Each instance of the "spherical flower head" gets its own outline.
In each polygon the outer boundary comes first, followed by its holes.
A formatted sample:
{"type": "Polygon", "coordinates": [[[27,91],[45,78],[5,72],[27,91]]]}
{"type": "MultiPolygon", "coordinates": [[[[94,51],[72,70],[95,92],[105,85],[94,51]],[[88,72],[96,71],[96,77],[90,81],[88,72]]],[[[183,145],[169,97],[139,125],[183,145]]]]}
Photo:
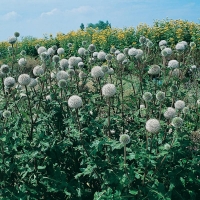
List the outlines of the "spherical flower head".
{"type": "Polygon", "coordinates": [[[160,123],[157,119],[149,119],[146,123],[146,130],[150,133],[158,133],[160,129],[161,128],[160,123]]]}
{"type": "Polygon", "coordinates": [[[129,63],[129,61],[130,60],[126,59],[122,61],[122,65],[125,65],[129,63]]]}
{"type": "Polygon", "coordinates": [[[159,46],[167,46],[167,41],[166,40],[162,40],[159,42],[159,46]]]}
{"type": "Polygon", "coordinates": [[[39,65],[35,67],[34,66],[33,73],[35,76],[40,76],[44,74],[44,68],[43,70],[42,66],[39,66],[39,65]]]}
{"type": "Polygon", "coordinates": [[[20,33],[19,32],[15,32],[14,35],[16,38],[20,36],[20,33]]]}
{"type": "Polygon", "coordinates": [[[104,61],[106,56],[106,53],[102,51],[98,53],[97,57],[100,61],[104,61]]]}
{"type": "Polygon", "coordinates": [[[103,86],[102,89],[102,95],[106,97],[110,97],[114,96],[116,92],[116,88],[114,84],[107,84],[103,86]]]}
{"type": "Polygon", "coordinates": [[[178,43],[178,45],[177,43],[175,47],[177,51],[181,52],[185,50],[185,45],[182,43],[178,43]]]}
{"type": "Polygon", "coordinates": [[[62,79],[58,81],[58,86],[61,88],[66,88],[67,84],[67,81],[63,79],[62,79]]]}
{"type": "Polygon", "coordinates": [[[114,73],[114,69],[113,68],[109,68],[107,72],[108,75],[113,75],[114,73]]]}
{"type": "Polygon", "coordinates": [[[52,58],[53,62],[58,63],[60,59],[58,55],[54,55],[52,58]]]}
{"type": "Polygon", "coordinates": [[[109,69],[108,66],[104,65],[102,65],[101,68],[104,73],[106,73],[108,70],[109,69]]]}
{"type": "Polygon", "coordinates": [[[183,41],[179,42],[179,43],[184,45],[186,49],[188,47],[188,43],[186,41],[183,41]]]}
{"type": "Polygon", "coordinates": [[[36,50],[38,50],[40,46],[39,44],[36,44],[35,47],[36,50]]]}
{"type": "Polygon", "coordinates": [[[184,114],[188,114],[189,112],[189,107],[184,107],[182,111],[184,114]]]}
{"type": "Polygon", "coordinates": [[[3,64],[0,69],[2,73],[7,74],[10,70],[9,71],[9,66],[4,64],[3,64]]]}
{"type": "Polygon", "coordinates": [[[98,52],[93,52],[93,54],[92,54],[94,58],[97,58],[98,54],[98,52]]]}
{"type": "Polygon", "coordinates": [[[119,138],[120,143],[122,143],[124,145],[128,145],[126,144],[130,143],[130,136],[127,134],[124,134],[120,135],[120,140],[119,138]]]}
{"type": "Polygon", "coordinates": [[[84,63],[83,62],[79,62],[78,65],[79,68],[83,68],[84,67],[84,63]]]}
{"type": "Polygon", "coordinates": [[[164,145],[164,149],[168,151],[171,147],[171,145],[167,143],[164,145]]]}
{"type": "Polygon", "coordinates": [[[92,68],[91,71],[91,76],[95,78],[102,78],[104,76],[104,72],[103,72],[101,67],[100,66],[96,66],[92,68]]]}
{"type": "Polygon", "coordinates": [[[153,97],[151,93],[149,92],[145,92],[142,97],[145,102],[150,102],[151,101],[153,97]]]}
{"type": "Polygon", "coordinates": [[[54,55],[55,51],[52,47],[50,48],[48,48],[47,52],[50,56],[54,55]]]}
{"type": "Polygon", "coordinates": [[[196,65],[192,65],[190,68],[190,71],[194,72],[194,70],[195,72],[197,68],[196,65]]]}
{"type": "Polygon", "coordinates": [[[125,59],[126,58],[124,54],[123,53],[119,53],[117,56],[117,58],[116,58],[118,62],[123,62],[125,59]]]}
{"type": "Polygon", "coordinates": [[[168,107],[164,114],[164,116],[166,119],[170,119],[174,118],[176,114],[176,110],[173,108],[172,107],[168,107]]]}
{"type": "Polygon", "coordinates": [[[8,77],[4,79],[4,85],[8,88],[10,88],[14,86],[15,84],[15,79],[12,77],[8,77]]]}
{"type": "Polygon", "coordinates": [[[126,55],[128,55],[128,52],[129,48],[124,48],[123,53],[126,55]]]}
{"type": "Polygon", "coordinates": [[[56,77],[57,81],[61,80],[62,79],[67,80],[69,76],[68,77],[68,73],[62,70],[60,71],[56,74],[56,77]]]}
{"type": "Polygon", "coordinates": [[[34,88],[37,84],[37,80],[33,78],[31,78],[31,80],[28,86],[32,88],[34,88]]]}
{"type": "Polygon", "coordinates": [[[11,112],[7,110],[6,109],[3,113],[3,117],[5,118],[9,118],[11,116],[11,112]]]}
{"type": "Polygon", "coordinates": [[[107,61],[111,61],[112,59],[112,55],[111,54],[107,54],[105,57],[105,58],[107,61]]]}
{"type": "Polygon", "coordinates": [[[174,105],[175,107],[175,109],[180,110],[182,110],[185,106],[185,102],[181,100],[177,100],[174,105]]]}
{"type": "Polygon", "coordinates": [[[73,56],[69,58],[68,61],[69,65],[74,67],[75,66],[79,63],[77,63],[77,58],[74,56],[73,56]]]}
{"type": "Polygon", "coordinates": [[[190,42],[190,46],[191,48],[195,48],[196,46],[195,42],[190,42]]]}
{"type": "Polygon", "coordinates": [[[177,69],[170,70],[169,75],[177,78],[181,75],[181,70],[176,68],[177,69]]]}
{"type": "Polygon", "coordinates": [[[82,62],[82,58],[80,57],[76,57],[76,64],[77,66],[79,62],[82,62]]]}
{"type": "Polygon", "coordinates": [[[86,49],[82,47],[78,49],[78,53],[80,56],[84,56],[84,51],[85,53],[86,49]]]}
{"type": "Polygon", "coordinates": [[[154,44],[153,43],[152,41],[148,41],[146,44],[146,45],[148,48],[152,48],[154,44]]]}
{"type": "Polygon", "coordinates": [[[152,65],[148,71],[148,74],[153,75],[159,75],[161,71],[160,66],[156,65],[152,65]]]}
{"type": "Polygon", "coordinates": [[[59,55],[63,55],[65,51],[63,48],[58,48],[57,53],[59,55]]]}
{"type": "Polygon", "coordinates": [[[23,56],[27,55],[26,54],[26,52],[27,51],[23,50],[19,53],[23,56]]]}
{"type": "Polygon", "coordinates": [[[117,49],[114,53],[116,57],[118,54],[120,54],[120,51],[118,50],[117,49]]]}
{"type": "Polygon", "coordinates": [[[19,65],[22,66],[26,66],[27,62],[25,58],[20,58],[18,62],[19,65]]]}
{"type": "Polygon", "coordinates": [[[44,61],[48,59],[49,58],[49,54],[46,52],[42,52],[40,55],[41,60],[44,61]]]}
{"type": "Polygon", "coordinates": [[[54,44],[51,48],[55,51],[59,48],[55,45],[54,44]]]}
{"type": "Polygon", "coordinates": [[[29,75],[27,74],[21,74],[18,78],[18,83],[23,86],[25,86],[29,85],[29,84],[31,81],[31,79],[29,75]]]}
{"type": "Polygon", "coordinates": [[[168,63],[168,67],[171,68],[178,68],[179,66],[179,62],[176,60],[170,60],[168,63]]]}
{"type": "Polygon", "coordinates": [[[67,72],[68,76],[71,77],[75,75],[75,73],[74,69],[69,69],[67,72]]]}
{"type": "Polygon", "coordinates": [[[165,92],[159,91],[156,95],[156,99],[159,101],[163,101],[165,98],[165,92]]]}
{"type": "Polygon", "coordinates": [[[0,70],[0,78],[5,78],[6,76],[7,75],[0,70]]]}
{"type": "Polygon", "coordinates": [[[69,66],[68,60],[66,59],[62,59],[60,61],[59,60],[60,68],[64,70],[68,68],[67,67],[69,66]]]}
{"type": "Polygon", "coordinates": [[[13,36],[9,38],[8,41],[9,43],[13,45],[17,40],[18,39],[14,36],[13,36]]]}
{"type": "Polygon", "coordinates": [[[172,49],[170,48],[164,48],[163,50],[162,48],[161,55],[165,57],[166,57],[171,55],[172,53],[172,49]]]}
{"type": "Polygon", "coordinates": [[[87,41],[82,41],[82,45],[85,46],[87,43],[87,41]]]}
{"type": "Polygon", "coordinates": [[[43,46],[42,46],[38,48],[37,51],[39,55],[42,53],[47,51],[47,49],[43,46]]]}
{"type": "Polygon", "coordinates": [[[72,47],[72,43],[68,43],[67,47],[68,45],[68,48],[70,48],[72,47]]]}
{"type": "Polygon", "coordinates": [[[142,35],[139,39],[140,44],[142,44],[142,45],[146,43],[146,38],[143,36],[142,35]]]}
{"type": "Polygon", "coordinates": [[[141,59],[143,55],[143,51],[140,49],[136,49],[136,53],[137,53],[135,56],[136,59],[141,59]]]}
{"type": "Polygon", "coordinates": [[[71,96],[68,100],[68,106],[71,108],[75,108],[76,109],[80,108],[83,104],[81,97],[78,96],[78,95],[75,95],[71,96]]]}
{"type": "Polygon", "coordinates": [[[93,52],[96,50],[96,46],[94,44],[90,44],[88,48],[88,51],[93,52]]]}
{"type": "Polygon", "coordinates": [[[183,119],[179,117],[176,117],[172,119],[172,125],[176,128],[180,128],[181,127],[183,123],[183,119]]]}
{"type": "Polygon", "coordinates": [[[87,77],[86,73],[85,73],[82,71],[80,71],[79,74],[79,78],[82,79],[86,78],[87,77]]]}
{"type": "Polygon", "coordinates": [[[176,85],[172,85],[170,88],[170,91],[173,93],[177,92],[178,88],[176,85]]]}
{"type": "Polygon", "coordinates": [[[131,56],[136,56],[137,54],[138,53],[136,48],[132,48],[128,50],[128,55],[131,56]]]}
{"type": "Polygon", "coordinates": [[[110,53],[114,54],[116,50],[116,48],[115,47],[111,47],[110,49],[110,53]]]}

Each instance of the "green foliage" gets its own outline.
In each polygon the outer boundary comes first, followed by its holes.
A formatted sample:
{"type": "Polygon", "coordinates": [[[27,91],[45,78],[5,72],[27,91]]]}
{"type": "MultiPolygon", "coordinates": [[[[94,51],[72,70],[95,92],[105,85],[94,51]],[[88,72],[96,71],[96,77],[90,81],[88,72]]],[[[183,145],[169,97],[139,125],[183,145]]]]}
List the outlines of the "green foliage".
{"type": "Polygon", "coordinates": [[[100,20],[99,22],[95,24],[91,23],[89,23],[87,27],[90,28],[95,28],[93,29],[98,28],[100,30],[106,29],[106,28],[110,27],[111,29],[111,25],[108,21],[104,22],[100,20]]]}

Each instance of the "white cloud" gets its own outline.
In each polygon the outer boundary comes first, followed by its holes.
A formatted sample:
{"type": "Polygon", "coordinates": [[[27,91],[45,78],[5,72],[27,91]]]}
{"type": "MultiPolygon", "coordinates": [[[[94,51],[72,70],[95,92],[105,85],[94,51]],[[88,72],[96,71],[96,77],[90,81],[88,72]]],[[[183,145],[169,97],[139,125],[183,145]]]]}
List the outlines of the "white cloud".
{"type": "Polygon", "coordinates": [[[11,12],[10,12],[6,14],[1,17],[3,20],[11,20],[16,19],[21,16],[14,11],[13,11],[11,12]]]}
{"type": "Polygon", "coordinates": [[[95,9],[89,6],[80,6],[80,7],[69,10],[69,12],[80,14],[84,14],[92,12],[96,11],[95,10],[95,9]]]}
{"type": "Polygon", "coordinates": [[[49,16],[56,15],[62,12],[56,8],[54,9],[49,12],[45,12],[40,15],[40,17],[44,17],[49,16]]]}

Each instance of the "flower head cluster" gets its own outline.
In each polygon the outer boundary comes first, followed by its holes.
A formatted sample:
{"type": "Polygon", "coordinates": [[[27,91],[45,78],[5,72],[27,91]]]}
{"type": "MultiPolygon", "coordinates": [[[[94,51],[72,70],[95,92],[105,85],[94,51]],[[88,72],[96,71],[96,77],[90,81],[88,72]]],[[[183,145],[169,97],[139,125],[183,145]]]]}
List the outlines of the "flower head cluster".
{"type": "Polygon", "coordinates": [[[152,65],[148,71],[148,74],[152,75],[156,75],[160,74],[161,71],[160,66],[153,64],[155,65],[152,65]]]}
{"type": "Polygon", "coordinates": [[[122,143],[124,145],[128,145],[126,144],[130,143],[130,136],[127,134],[124,134],[120,135],[120,140],[119,138],[120,143],[122,143]]]}
{"type": "Polygon", "coordinates": [[[38,48],[37,51],[39,55],[42,53],[47,51],[47,49],[43,46],[42,46],[38,48]]]}
{"type": "Polygon", "coordinates": [[[8,88],[10,88],[14,86],[15,84],[15,79],[12,77],[8,77],[4,79],[4,85],[8,88]]]}
{"type": "Polygon", "coordinates": [[[176,110],[173,108],[172,107],[168,107],[166,111],[164,112],[164,116],[166,119],[170,119],[174,118],[176,114],[176,110]]]}
{"type": "Polygon", "coordinates": [[[182,110],[185,106],[185,102],[181,100],[177,100],[174,105],[175,107],[175,109],[180,110],[182,110]]]}
{"type": "Polygon", "coordinates": [[[170,60],[168,63],[168,67],[171,68],[175,68],[179,67],[179,62],[176,60],[170,60]]]}
{"type": "Polygon", "coordinates": [[[58,48],[57,53],[59,55],[60,55],[64,54],[65,50],[62,48],[58,48]]]}
{"type": "Polygon", "coordinates": [[[68,73],[62,70],[60,71],[56,74],[56,77],[57,81],[58,81],[62,79],[67,80],[69,76],[68,73]]]}
{"type": "Polygon", "coordinates": [[[157,119],[149,119],[146,123],[146,130],[151,133],[158,133],[160,129],[161,128],[160,123],[157,119]]]}
{"type": "Polygon", "coordinates": [[[102,61],[104,61],[106,56],[106,53],[102,51],[100,51],[97,56],[98,59],[102,61]]]}
{"type": "Polygon", "coordinates": [[[35,76],[40,76],[44,74],[44,68],[43,70],[42,66],[39,66],[39,65],[35,67],[34,66],[33,73],[35,76]]]}
{"type": "Polygon", "coordinates": [[[60,61],[59,60],[60,68],[64,70],[68,68],[67,67],[69,66],[68,60],[66,59],[62,59],[60,61]]]}
{"type": "Polygon", "coordinates": [[[100,66],[96,66],[92,68],[91,71],[91,76],[95,78],[102,78],[104,76],[104,72],[103,72],[101,67],[100,66]]]}
{"type": "Polygon", "coordinates": [[[102,87],[102,95],[106,97],[110,97],[114,96],[116,92],[116,88],[114,84],[109,84],[109,83],[105,85],[102,87]]]}
{"type": "Polygon", "coordinates": [[[29,85],[29,84],[31,81],[31,79],[29,75],[27,74],[21,74],[18,78],[18,83],[23,86],[25,86],[29,85]]]}
{"type": "Polygon", "coordinates": [[[76,108],[74,109],[80,108],[83,104],[81,97],[78,96],[78,95],[75,95],[71,96],[68,100],[68,106],[71,108],[76,108]]]}

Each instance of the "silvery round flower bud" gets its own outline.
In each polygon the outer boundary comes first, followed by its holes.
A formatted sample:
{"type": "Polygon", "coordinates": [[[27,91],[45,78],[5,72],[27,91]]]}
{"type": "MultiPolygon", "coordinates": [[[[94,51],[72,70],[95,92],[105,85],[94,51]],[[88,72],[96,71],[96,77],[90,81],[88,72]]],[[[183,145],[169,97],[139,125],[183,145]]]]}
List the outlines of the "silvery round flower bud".
{"type": "Polygon", "coordinates": [[[9,118],[11,116],[11,112],[7,110],[6,109],[3,113],[3,117],[5,118],[9,118]]]}
{"type": "Polygon", "coordinates": [[[39,44],[38,44],[37,45],[36,43],[35,48],[37,51],[40,46],[39,44]]]}
{"type": "Polygon", "coordinates": [[[167,41],[166,40],[162,40],[159,42],[159,46],[167,46],[167,41]]]}
{"type": "Polygon", "coordinates": [[[125,59],[124,61],[123,59],[122,65],[127,65],[125,64],[129,63],[129,60],[125,59]]]}
{"type": "Polygon", "coordinates": [[[58,55],[54,55],[52,58],[53,62],[58,63],[60,59],[58,55]]]}
{"type": "Polygon", "coordinates": [[[54,52],[58,49],[56,45],[54,45],[51,47],[54,51],[54,52]]]}
{"type": "Polygon", "coordinates": [[[171,147],[171,145],[167,143],[164,145],[164,149],[167,150],[169,150],[171,147]]]}
{"type": "Polygon", "coordinates": [[[78,49],[78,53],[80,56],[84,56],[84,51],[85,53],[86,49],[82,47],[78,49]]]}
{"type": "Polygon", "coordinates": [[[71,77],[75,75],[75,73],[74,69],[69,69],[67,72],[68,76],[71,77]]]}
{"type": "Polygon", "coordinates": [[[172,125],[176,128],[180,128],[182,126],[183,122],[182,118],[178,117],[176,117],[172,119],[172,125]]]}
{"type": "Polygon", "coordinates": [[[85,46],[87,43],[87,41],[82,41],[82,45],[85,46]]]}
{"type": "Polygon", "coordinates": [[[120,53],[118,54],[116,59],[118,59],[116,60],[120,62],[124,61],[126,57],[125,56],[123,53],[120,53]]]}
{"type": "Polygon", "coordinates": [[[78,96],[78,95],[75,95],[71,96],[68,100],[68,106],[71,108],[76,108],[74,109],[80,108],[83,104],[81,97],[78,96]]]}
{"type": "Polygon", "coordinates": [[[118,54],[120,54],[120,51],[118,50],[117,49],[114,53],[116,57],[118,54]]]}
{"type": "Polygon", "coordinates": [[[191,48],[195,48],[196,46],[197,45],[193,42],[190,42],[190,46],[191,48]]]}
{"type": "Polygon", "coordinates": [[[172,53],[172,49],[170,48],[164,48],[163,50],[162,48],[161,55],[165,57],[166,57],[171,55],[172,53]]]}
{"type": "Polygon", "coordinates": [[[18,83],[23,86],[25,86],[29,85],[29,84],[31,81],[31,79],[29,75],[27,74],[21,74],[18,78],[18,83]]]}
{"type": "Polygon", "coordinates": [[[68,60],[66,59],[61,59],[59,62],[61,69],[65,70],[65,68],[66,70],[69,65],[68,60]]]}
{"type": "Polygon", "coordinates": [[[113,68],[109,68],[107,72],[108,75],[113,75],[114,73],[114,69],[113,68]]]}
{"type": "Polygon", "coordinates": [[[116,88],[114,84],[107,84],[103,86],[102,89],[102,95],[106,97],[110,97],[114,96],[116,92],[116,88]]]}
{"type": "Polygon", "coordinates": [[[84,63],[83,62],[79,62],[78,65],[79,68],[83,68],[84,67],[84,63]]]}
{"type": "Polygon", "coordinates": [[[36,86],[37,84],[37,80],[33,78],[31,78],[31,80],[28,86],[32,88],[36,86]]]}
{"type": "Polygon", "coordinates": [[[102,65],[104,66],[101,66],[102,71],[105,73],[108,71],[108,66],[102,65]]]}
{"type": "Polygon", "coordinates": [[[68,45],[68,48],[70,48],[72,47],[72,43],[68,43],[67,47],[68,45]]]}
{"type": "Polygon", "coordinates": [[[98,52],[94,52],[93,55],[94,58],[97,58],[98,54],[98,52]]]}
{"type": "Polygon", "coordinates": [[[175,109],[180,110],[182,110],[185,106],[185,102],[181,100],[177,100],[174,105],[175,107],[175,109]]]}
{"type": "Polygon", "coordinates": [[[146,42],[146,38],[143,36],[142,35],[139,39],[139,41],[141,44],[145,44],[146,42]]]}
{"type": "Polygon", "coordinates": [[[26,52],[27,51],[23,50],[19,53],[23,56],[27,55],[26,54],[26,52]]]}
{"type": "Polygon", "coordinates": [[[131,56],[136,56],[137,54],[138,53],[136,48],[132,48],[128,50],[128,55],[131,56]]]}
{"type": "Polygon", "coordinates": [[[80,71],[79,74],[79,78],[82,79],[86,78],[87,77],[86,73],[85,73],[82,71],[80,71]]]}
{"type": "Polygon", "coordinates": [[[129,48],[124,48],[123,53],[126,55],[128,55],[128,52],[129,48]]]}
{"type": "Polygon", "coordinates": [[[42,46],[38,48],[37,51],[39,55],[42,53],[47,51],[45,47],[43,46],[42,46]]]}
{"type": "Polygon", "coordinates": [[[182,43],[178,43],[178,45],[177,43],[175,47],[176,49],[176,50],[181,52],[185,50],[185,45],[182,43]]]}
{"type": "Polygon", "coordinates": [[[69,58],[68,61],[69,65],[74,67],[75,66],[79,63],[77,63],[77,58],[74,56],[73,56],[69,58]]]}
{"type": "Polygon", "coordinates": [[[110,49],[110,53],[113,53],[111,54],[115,53],[116,49],[115,47],[111,47],[110,49]]]}
{"type": "Polygon", "coordinates": [[[170,91],[173,93],[175,93],[178,89],[179,88],[175,85],[173,85],[170,87],[170,91]]]}
{"type": "Polygon", "coordinates": [[[177,78],[181,75],[181,70],[177,68],[176,69],[170,70],[169,75],[174,77],[178,77],[177,78]]]}
{"type": "Polygon", "coordinates": [[[165,98],[165,93],[161,91],[159,91],[156,95],[156,99],[159,101],[163,101],[165,98]]]}
{"type": "Polygon", "coordinates": [[[3,74],[7,74],[10,70],[9,71],[9,66],[4,64],[3,64],[0,69],[3,74]]]}
{"type": "Polygon", "coordinates": [[[152,100],[152,98],[153,98],[151,93],[149,92],[145,92],[142,97],[144,101],[148,102],[152,100]]]}
{"type": "Polygon", "coordinates": [[[9,43],[13,45],[17,40],[17,38],[13,36],[9,38],[8,41],[9,43]]]}
{"type": "Polygon", "coordinates": [[[184,114],[188,114],[189,112],[189,108],[188,107],[184,107],[182,111],[184,114]]]}
{"type": "Polygon", "coordinates": [[[189,44],[185,41],[183,41],[179,42],[179,43],[184,45],[186,49],[188,45],[189,44]]]}
{"type": "Polygon", "coordinates": [[[124,134],[120,135],[120,140],[119,138],[120,143],[122,143],[124,145],[128,145],[126,144],[130,143],[130,136],[127,134],[124,134]]]}
{"type": "Polygon", "coordinates": [[[15,79],[12,77],[8,77],[4,79],[4,85],[8,88],[10,88],[14,86],[15,84],[15,79]]]}
{"type": "Polygon", "coordinates": [[[14,35],[16,38],[20,36],[20,33],[19,32],[15,32],[14,35]]]}
{"type": "Polygon", "coordinates": [[[86,51],[85,49],[84,54],[86,56],[90,55],[90,53],[87,49],[86,51]]]}
{"type": "Polygon", "coordinates": [[[111,61],[112,59],[112,55],[111,54],[107,54],[105,58],[107,61],[111,61]]]}
{"type": "Polygon", "coordinates": [[[27,62],[25,58],[20,58],[18,62],[18,63],[20,66],[24,66],[28,63],[27,62]]]}
{"type": "Polygon", "coordinates": [[[47,53],[52,56],[52,54],[53,56],[55,52],[53,48],[48,48],[47,53]]]}
{"type": "Polygon", "coordinates": [[[172,107],[168,107],[164,114],[164,116],[166,119],[170,119],[174,118],[176,114],[176,110],[173,108],[172,107]]]}
{"type": "Polygon", "coordinates": [[[101,67],[100,66],[96,66],[92,68],[91,71],[91,76],[95,78],[102,78],[104,76],[104,72],[103,72],[101,67]]]}
{"type": "Polygon", "coordinates": [[[106,56],[106,53],[102,51],[98,53],[97,57],[99,60],[104,61],[106,56]]]}
{"type": "Polygon", "coordinates": [[[168,67],[171,68],[175,68],[179,67],[179,62],[176,60],[170,60],[168,63],[168,67]]]}
{"type": "Polygon", "coordinates": [[[82,62],[82,58],[80,57],[76,57],[76,64],[77,66],[79,62],[82,62]]]}
{"type": "Polygon", "coordinates": [[[94,52],[96,49],[95,45],[94,44],[90,44],[88,48],[88,49],[90,52],[94,52]]]}
{"type": "Polygon", "coordinates": [[[151,133],[158,133],[160,129],[161,128],[160,123],[157,119],[149,119],[146,123],[146,130],[151,133]]]}
{"type": "Polygon", "coordinates": [[[148,74],[153,75],[159,75],[161,71],[160,66],[153,64],[155,65],[152,65],[148,71],[148,74]]]}
{"type": "Polygon", "coordinates": [[[153,46],[153,42],[152,41],[148,41],[146,44],[146,45],[148,48],[152,48],[153,46]]]}
{"type": "Polygon", "coordinates": [[[62,48],[58,48],[57,53],[59,55],[60,55],[64,54],[65,50],[62,48]]]}
{"type": "Polygon", "coordinates": [[[56,75],[57,82],[58,81],[62,79],[67,80],[68,78],[69,77],[67,72],[60,70],[62,71],[59,71],[56,75]]]}
{"type": "Polygon", "coordinates": [[[67,84],[67,81],[63,79],[62,79],[58,81],[58,86],[61,88],[66,88],[67,84]]]}
{"type": "Polygon", "coordinates": [[[136,49],[136,53],[137,53],[135,56],[136,59],[141,59],[143,55],[143,51],[140,49],[136,49]]]}
{"type": "Polygon", "coordinates": [[[46,52],[42,52],[40,55],[41,60],[44,61],[48,59],[49,58],[49,54],[46,52]]]}
{"type": "Polygon", "coordinates": [[[36,76],[40,76],[44,74],[44,70],[41,66],[37,65],[39,66],[34,67],[33,72],[34,75],[36,76]]]}

